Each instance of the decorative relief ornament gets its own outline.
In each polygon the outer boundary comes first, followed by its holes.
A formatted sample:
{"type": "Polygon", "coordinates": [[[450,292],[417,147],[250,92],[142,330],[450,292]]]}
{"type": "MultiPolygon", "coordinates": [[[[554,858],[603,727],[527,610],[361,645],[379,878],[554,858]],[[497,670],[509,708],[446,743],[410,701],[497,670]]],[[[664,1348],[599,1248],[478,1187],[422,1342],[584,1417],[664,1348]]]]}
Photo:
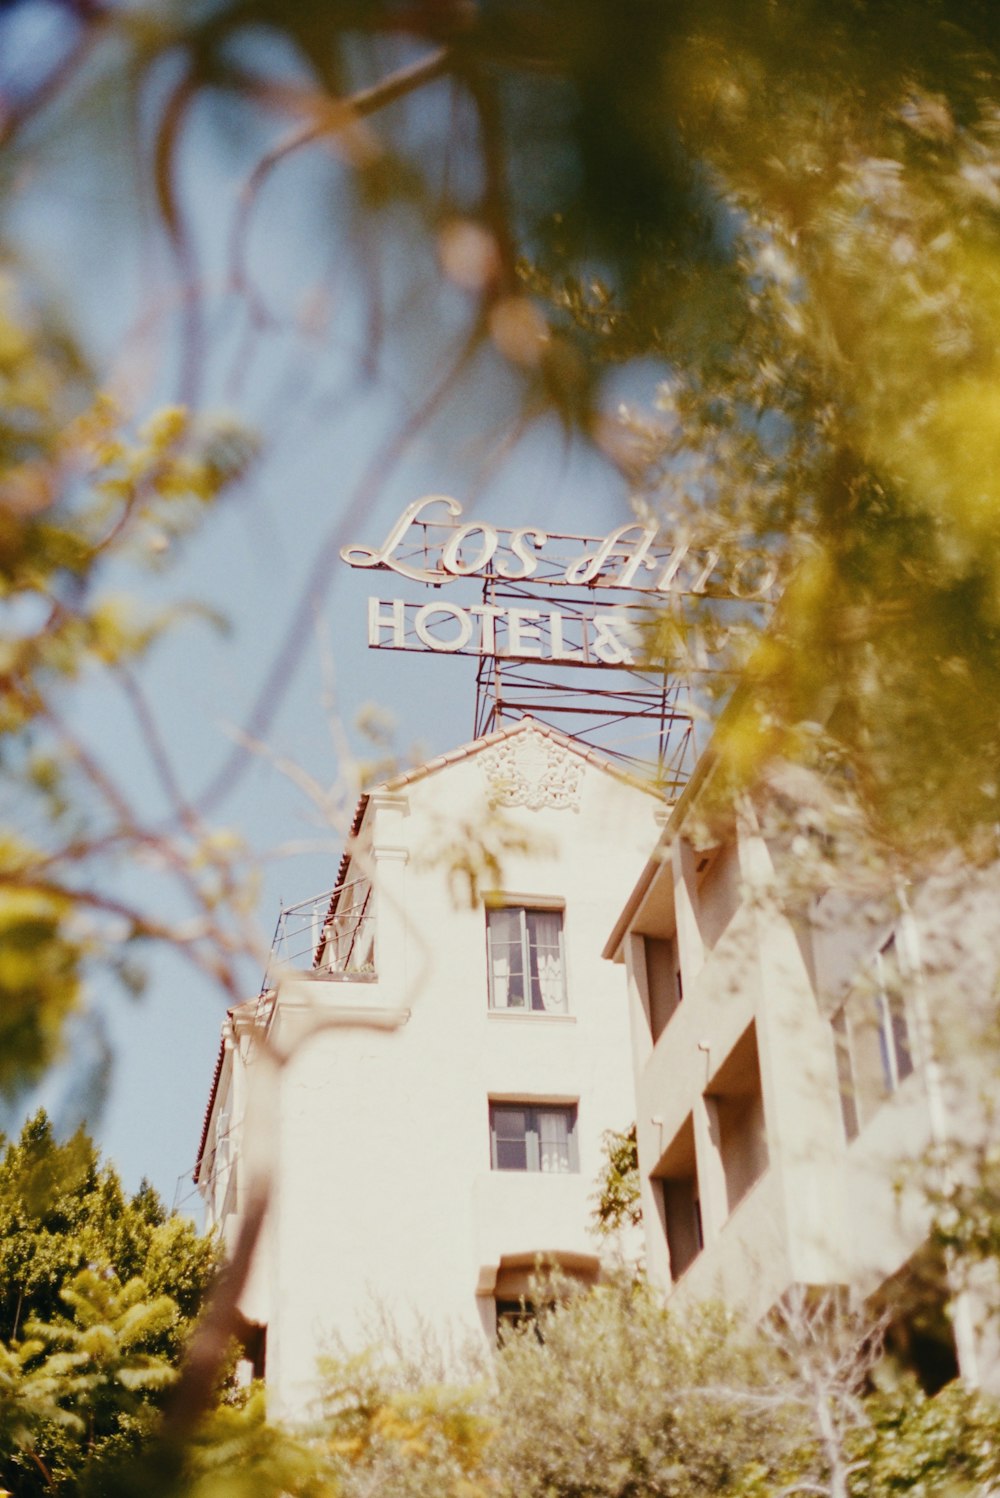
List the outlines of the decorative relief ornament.
{"type": "Polygon", "coordinates": [[[515,736],[482,753],[481,762],[487,783],[489,805],[514,807],[523,806],[530,810],[553,809],[580,810],[580,791],[585,765],[575,753],[544,735],[531,731],[515,736]]]}

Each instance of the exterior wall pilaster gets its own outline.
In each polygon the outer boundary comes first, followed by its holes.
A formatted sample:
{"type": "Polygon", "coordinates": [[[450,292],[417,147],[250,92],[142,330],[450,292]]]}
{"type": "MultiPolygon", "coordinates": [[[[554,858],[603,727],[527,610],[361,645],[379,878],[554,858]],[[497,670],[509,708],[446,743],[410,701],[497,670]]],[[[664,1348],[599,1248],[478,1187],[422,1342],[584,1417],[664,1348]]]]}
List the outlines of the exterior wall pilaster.
{"type": "Polygon", "coordinates": [[[705,961],[705,948],[698,919],[698,898],[695,853],[689,842],[684,837],[677,837],[671,849],[674,877],[677,943],[681,964],[687,980],[693,980],[701,970],[705,961]]]}
{"type": "Polygon", "coordinates": [[[718,1112],[716,1100],[703,1094],[696,1100],[693,1110],[693,1122],[703,1238],[706,1245],[716,1241],[728,1218],[728,1204],[726,1182],[722,1158],[718,1112]]]}
{"type": "Polygon", "coordinates": [[[834,1283],[847,1278],[847,1266],[839,1229],[843,1218],[843,1136],[829,1023],[820,1010],[793,924],[769,892],[775,874],[766,842],[744,826],[740,839],[740,865],[752,911],[755,957],[758,966],[761,997],[756,1016],[756,1032],[770,1170],[778,1174],[787,1226],[789,1251],[794,1278],[804,1283],[834,1283]]]}
{"type": "Polygon", "coordinates": [[[624,950],[634,1073],[637,1078],[653,1053],[653,1045],[649,1019],[650,1009],[650,999],[644,940],[642,936],[630,933],[625,939],[624,950]]]}

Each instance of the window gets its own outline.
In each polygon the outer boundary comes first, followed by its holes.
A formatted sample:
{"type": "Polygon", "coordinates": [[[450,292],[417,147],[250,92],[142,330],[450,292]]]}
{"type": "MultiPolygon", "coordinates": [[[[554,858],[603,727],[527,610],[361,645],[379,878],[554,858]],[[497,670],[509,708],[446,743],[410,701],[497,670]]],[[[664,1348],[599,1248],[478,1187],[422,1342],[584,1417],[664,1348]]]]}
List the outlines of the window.
{"type": "Polygon", "coordinates": [[[496,1312],[497,1344],[501,1347],[513,1337],[517,1336],[524,1328],[532,1328],[539,1343],[543,1341],[538,1325],[537,1307],[529,1300],[523,1298],[519,1300],[496,1299],[496,1312]]]}
{"type": "Polygon", "coordinates": [[[705,1099],[716,1136],[726,1185],[727,1209],[731,1213],[769,1166],[769,1154],[765,1126],[764,1105],[755,1026],[751,1024],[733,1048],[714,1077],[705,1099]]]}
{"type": "Polygon", "coordinates": [[[842,1007],[833,1017],[831,1022],[833,1030],[840,1105],[846,1138],[850,1143],[859,1133],[858,1107],[846,1011],[842,1007]]]}
{"type": "Polygon", "coordinates": [[[567,1006],[563,953],[562,910],[504,906],[487,911],[487,933],[490,1007],[495,1010],[566,1012],[567,1006]]]}
{"type": "Polygon", "coordinates": [[[704,1240],[692,1118],[690,1114],[665,1153],[658,1168],[660,1207],[669,1256],[671,1279],[676,1282],[704,1248],[704,1240]]]}
{"type": "Polygon", "coordinates": [[[884,1084],[887,1092],[892,1093],[914,1070],[901,974],[896,949],[896,942],[894,934],[882,947],[876,959],[878,986],[877,1000],[880,1048],[884,1084]]]}
{"type": "Polygon", "coordinates": [[[885,1098],[894,1093],[915,1070],[902,974],[893,934],[876,955],[874,963],[874,986],[870,981],[831,1017],[842,1116],[847,1141],[854,1139],[885,1098]]]}
{"type": "Polygon", "coordinates": [[[703,1249],[704,1243],[701,1210],[696,1176],[665,1180],[661,1181],[672,1280],[676,1282],[703,1249]]]}
{"type": "Polygon", "coordinates": [[[552,1173],[569,1173],[578,1171],[576,1145],[576,1106],[541,1106],[497,1103],[490,1106],[491,1162],[492,1169],[552,1173]]]}
{"type": "Polygon", "coordinates": [[[652,1041],[656,1043],[683,997],[682,979],[675,938],[667,939],[645,936],[643,940],[645,955],[648,1002],[648,1013],[652,1041]]]}

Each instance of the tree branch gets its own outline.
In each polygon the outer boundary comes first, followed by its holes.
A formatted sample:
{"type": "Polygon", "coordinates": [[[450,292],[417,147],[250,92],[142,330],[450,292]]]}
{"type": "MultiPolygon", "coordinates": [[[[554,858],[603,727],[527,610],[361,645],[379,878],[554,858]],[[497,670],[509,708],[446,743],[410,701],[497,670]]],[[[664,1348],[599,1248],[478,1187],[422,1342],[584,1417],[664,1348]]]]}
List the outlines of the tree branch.
{"type": "Polygon", "coordinates": [[[400,69],[371,87],[341,100],[324,98],[318,106],[313,96],[274,82],[263,85],[257,80],[248,80],[246,85],[262,103],[279,106],[283,111],[307,115],[306,123],[288,135],[259,160],[241,190],[231,238],[230,256],[231,278],[234,288],[247,295],[259,316],[260,305],[252,293],[245,265],[245,249],[249,222],[262,188],[276,167],[303,147],[348,130],[355,121],[386,107],[448,72],[452,57],[448,49],[442,48],[417,62],[400,69]]]}

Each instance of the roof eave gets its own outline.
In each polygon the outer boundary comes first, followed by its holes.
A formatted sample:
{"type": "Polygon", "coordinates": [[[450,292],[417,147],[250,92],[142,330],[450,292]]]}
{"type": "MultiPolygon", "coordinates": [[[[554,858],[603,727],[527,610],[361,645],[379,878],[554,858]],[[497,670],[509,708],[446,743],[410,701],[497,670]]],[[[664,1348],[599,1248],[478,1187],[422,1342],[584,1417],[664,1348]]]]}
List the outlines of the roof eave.
{"type": "Polygon", "coordinates": [[[654,851],[644,867],[623,908],[602,951],[603,959],[620,962],[624,939],[653,882],[669,857],[669,853],[696,799],[718,764],[718,754],[709,746],[699,760],[692,775],[674,806],[655,846],[654,851]]]}

